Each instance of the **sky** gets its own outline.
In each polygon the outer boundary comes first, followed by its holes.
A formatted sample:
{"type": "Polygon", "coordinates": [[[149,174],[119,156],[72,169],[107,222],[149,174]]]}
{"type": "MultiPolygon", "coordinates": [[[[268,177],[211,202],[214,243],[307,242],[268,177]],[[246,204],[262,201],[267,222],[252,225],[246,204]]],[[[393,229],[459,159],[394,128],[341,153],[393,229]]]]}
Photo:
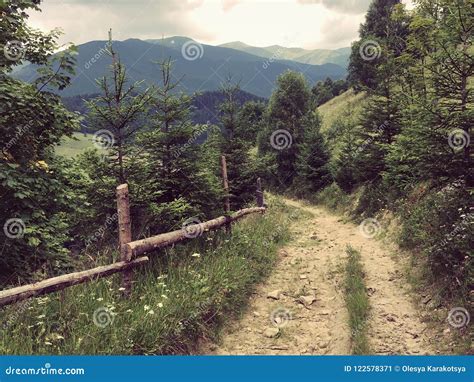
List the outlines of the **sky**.
{"type": "Polygon", "coordinates": [[[110,27],[113,31],[113,39],[124,40],[130,38],[149,39],[176,36],[186,36],[204,44],[216,45],[227,42],[240,41],[255,46],[281,45],[288,47],[299,47],[309,49],[333,49],[350,46],[351,42],[357,39],[359,26],[363,21],[371,0],[44,0],[41,5],[42,12],[34,12],[30,14],[29,24],[44,31],[59,27],[65,32],[59,42],[80,44],[92,40],[105,40],[110,27]]]}

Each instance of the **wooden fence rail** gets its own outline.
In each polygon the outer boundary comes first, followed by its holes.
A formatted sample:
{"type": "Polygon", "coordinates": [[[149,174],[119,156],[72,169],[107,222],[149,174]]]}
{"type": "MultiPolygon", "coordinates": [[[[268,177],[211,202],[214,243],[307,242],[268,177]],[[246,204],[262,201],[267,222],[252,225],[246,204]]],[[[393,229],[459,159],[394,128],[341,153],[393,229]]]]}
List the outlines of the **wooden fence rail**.
{"type": "Polygon", "coordinates": [[[148,261],[148,257],[141,257],[129,262],[118,262],[108,265],[99,267],[84,271],[72,273],[51,278],[39,282],[18,287],[6,290],[0,291],[0,306],[8,305],[17,302],[33,297],[51,293],[64,289],[71,286],[83,283],[100,278],[106,277],[122,271],[134,268],[148,261]]]}
{"type": "MultiPolygon", "coordinates": [[[[122,285],[124,296],[129,296],[131,292],[132,280],[132,270],[150,260],[147,256],[137,257],[143,254],[189,239],[193,239],[208,231],[226,227],[227,233],[232,222],[236,221],[249,214],[265,212],[263,196],[260,178],[257,182],[256,197],[258,207],[248,208],[204,222],[190,225],[178,230],[131,242],[131,225],[129,201],[128,185],[124,184],[117,187],[117,201],[120,251],[120,261],[113,264],[102,266],[80,272],[76,272],[51,278],[35,283],[0,291],[0,306],[4,306],[30,298],[62,290],[74,285],[80,284],[112,275],[116,273],[122,273],[122,285]]],[[[223,162],[223,173],[226,173],[224,157],[223,162]]]]}

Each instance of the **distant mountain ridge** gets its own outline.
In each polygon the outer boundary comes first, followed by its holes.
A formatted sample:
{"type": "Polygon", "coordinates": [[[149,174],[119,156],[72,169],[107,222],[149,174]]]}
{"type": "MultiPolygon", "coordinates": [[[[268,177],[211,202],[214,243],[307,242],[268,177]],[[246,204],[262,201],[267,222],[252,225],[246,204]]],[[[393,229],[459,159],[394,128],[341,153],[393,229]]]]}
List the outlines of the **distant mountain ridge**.
{"type": "Polygon", "coordinates": [[[238,50],[266,58],[282,59],[291,60],[306,64],[318,65],[331,63],[347,68],[351,51],[351,47],[346,47],[333,50],[325,49],[319,49],[309,50],[301,48],[289,48],[278,45],[274,45],[265,47],[257,47],[251,46],[239,41],[236,41],[219,45],[219,46],[238,50]]]}
{"type": "MultiPolygon", "coordinates": [[[[335,79],[344,78],[347,73],[343,67],[331,63],[319,65],[304,64],[290,60],[276,58],[269,63],[264,57],[227,47],[201,44],[187,37],[176,36],[164,39],[147,40],[131,39],[113,42],[114,50],[119,54],[131,81],[144,80],[147,85],[158,84],[161,77],[156,62],[170,57],[174,62],[173,76],[177,79],[182,78],[180,89],[189,94],[200,92],[217,90],[228,75],[232,75],[234,80],[240,82],[242,90],[267,99],[272,93],[276,79],[280,74],[288,70],[303,72],[311,86],[328,77],[335,79]]],[[[95,80],[108,73],[111,60],[104,50],[108,41],[92,41],[78,46],[77,74],[73,79],[71,85],[60,93],[65,96],[100,93],[95,80]]],[[[28,82],[35,77],[36,67],[32,65],[26,65],[12,75],[28,82]]]]}

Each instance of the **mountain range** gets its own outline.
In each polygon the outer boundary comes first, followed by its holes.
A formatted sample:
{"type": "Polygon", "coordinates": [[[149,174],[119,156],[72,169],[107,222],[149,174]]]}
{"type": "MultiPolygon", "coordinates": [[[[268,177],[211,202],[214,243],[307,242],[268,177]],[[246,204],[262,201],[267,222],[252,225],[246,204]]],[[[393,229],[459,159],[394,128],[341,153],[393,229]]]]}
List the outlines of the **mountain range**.
{"type": "MultiPolygon", "coordinates": [[[[287,48],[275,46],[264,48],[252,47],[242,43],[233,43],[216,46],[201,44],[189,38],[176,36],[164,39],[147,40],[131,39],[113,42],[113,46],[126,68],[130,81],[144,80],[149,85],[158,83],[161,76],[156,62],[170,57],[174,61],[173,72],[175,79],[181,79],[180,89],[190,94],[197,92],[217,90],[228,76],[239,82],[242,90],[258,96],[268,98],[273,90],[276,79],[280,74],[288,70],[298,71],[303,73],[311,85],[326,78],[339,79],[346,77],[346,62],[348,55],[344,56],[345,48],[333,51],[316,50],[312,51],[296,48],[287,48]],[[338,61],[340,65],[333,62],[338,61]]],[[[107,74],[111,61],[105,50],[108,41],[92,41],[77,46],[78,50],[77,63],[77,73],[73,79],[71,85],[62,91],[62,96],[70,96],[99,93],[95,79],[107,74]]],[[[14,72],[13,76],[29,82],[35,77],[36,66],[31,64],[25,66],[14,72]]]]}
{"type": "Polygon", "coordinates": [[[242,51],[261,57],[296,61],[300,63],[315,65],[319,65],[331,63],[347,68],[351,51],[351,47],[347,47],[333,50],[325,49],[319,49],[309,50],[301,48],[289,48],[278,45],[274,45],[265,47],[257,47],[251,46],[239,41],[237,41],[219,45],[219,46],[242,51]]]}

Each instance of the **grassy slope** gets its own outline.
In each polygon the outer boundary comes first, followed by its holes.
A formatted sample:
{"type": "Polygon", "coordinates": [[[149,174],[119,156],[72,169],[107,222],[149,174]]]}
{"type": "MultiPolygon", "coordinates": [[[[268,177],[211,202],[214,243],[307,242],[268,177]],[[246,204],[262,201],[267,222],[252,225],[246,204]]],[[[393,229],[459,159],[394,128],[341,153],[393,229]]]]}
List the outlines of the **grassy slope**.
{"type": "Polygon", "coordinates": [[[63,156],[67,158],[71,158],[83,152],[87,149],[94,148],[92,140],[92,135],[88,135],[84,136],[84,134],[80,133],[74,133],[73,138],[64,138],[63,142],[57,147],[56,152],[59,155],[63,156]]]}
{"type": "Polygon", "coordinates": [[[288,239],[288,208],[276,200],[269,200],[269,209],[266,215],[249,216],[234,226],[232,237],[220,232],[207,233],[200,238],[167,250],[153,256],[153,260],[135,273],[133,291],[131,300],[120,299],[120,280],[119,276],[69,288],[63,291],[14,305],[0,312],[0,322],[6,330],[0,331],[0,354],[186,354],[198,352],[199,340],[216,336],[221,323],[244,308],[255,285],[269,273],[276,258],[277,249],[288,239]],[[101,309],[102,315],[95,315],[97,321],[109,324],[102,328],[94,323],[94,313],[101,309]]]}
{"type": "Polygon", "coordinates": [[[346,115],[348,113],[350,113],[352,117],[358,116],[362,110],[364,103],[363,101],[367,98],[366,93],[362,92],[357,94],[351,89],[336,97],[319,107],[318,110],[323,118],[321,129],[323,132],[327,131],[336,120],[336,119],[346,115]]]}

